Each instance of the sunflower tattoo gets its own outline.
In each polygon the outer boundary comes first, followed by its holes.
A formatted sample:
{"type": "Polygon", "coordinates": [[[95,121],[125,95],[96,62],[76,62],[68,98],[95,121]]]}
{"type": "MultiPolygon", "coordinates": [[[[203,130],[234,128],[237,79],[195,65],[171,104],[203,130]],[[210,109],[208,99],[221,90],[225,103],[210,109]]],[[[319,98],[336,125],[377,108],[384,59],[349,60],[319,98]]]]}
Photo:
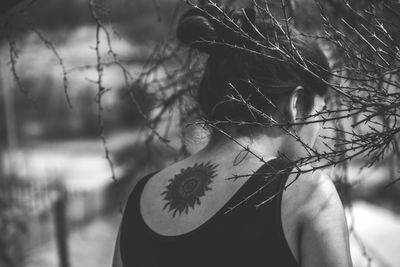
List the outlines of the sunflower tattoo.
{"type": "Polygon", "coordinates": [[[206,191],[211,190],[210,184],[213,182],[213,179],[216,175],[216,169],[219,165],[208,162],[206,163],[196,164],[192,167],[182,168],[180,173],[175,175],[173,179],[169,179],[169,182],[165,190],[160,195],[165,197],[162,199],[166,202],[162,210],[168,209],[168,212],[173,212],[171,217],[175,217],[178,212],[180,216],[184,211],[187,215],[191,207],[193,210],[196,204],[200,205],[200,198],[205,195],[206,191]]]}

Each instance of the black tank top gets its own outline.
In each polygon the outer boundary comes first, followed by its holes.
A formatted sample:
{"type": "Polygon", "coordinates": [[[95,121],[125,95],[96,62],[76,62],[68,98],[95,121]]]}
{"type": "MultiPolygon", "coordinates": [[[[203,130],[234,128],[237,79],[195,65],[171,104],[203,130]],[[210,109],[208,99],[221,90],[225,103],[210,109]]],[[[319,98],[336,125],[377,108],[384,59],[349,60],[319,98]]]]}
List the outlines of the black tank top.
{"type": "Polygon", "coordinates": [[[265,164],[254,173],[223,207],[208,221],[194,230],[178,236],[165,236],[158,234],[148,227],[140,214],[140,195],[146,183],[154,173],[146,176],[138,183],[128,199],[121,225],[120,240],[120,249],[122,262],[124,267],[222,267],[248,266],[255,267],[259,266],[286,267],[299,266],[289,248],[283,232],[281,217],[281,192],[285,185],[288,175],[285,171],[290,171],[288,162],[280,159],[274,159],[265,164]],[[259,192],[242,204],[230,211],[228,210],[259,189],[259,192]],[[258,207],[256,205],[273,196],[270,201],[258,207]]]}

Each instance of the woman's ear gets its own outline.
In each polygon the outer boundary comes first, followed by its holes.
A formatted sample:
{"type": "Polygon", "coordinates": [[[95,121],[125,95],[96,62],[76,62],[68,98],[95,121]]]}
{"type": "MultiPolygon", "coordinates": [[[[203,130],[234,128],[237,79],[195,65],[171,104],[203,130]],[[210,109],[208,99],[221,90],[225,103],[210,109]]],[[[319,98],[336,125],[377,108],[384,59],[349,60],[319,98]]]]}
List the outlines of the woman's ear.
{"type": "Polygon", "coordinates": [[[300,118],[301,118],[304,112],[303,108],[303,104],[304,88],[301,86],[297,86],[293,91],[290,96],[289,103],[289,110],[290,120],[291,122],[295,122],[300,118]]]}

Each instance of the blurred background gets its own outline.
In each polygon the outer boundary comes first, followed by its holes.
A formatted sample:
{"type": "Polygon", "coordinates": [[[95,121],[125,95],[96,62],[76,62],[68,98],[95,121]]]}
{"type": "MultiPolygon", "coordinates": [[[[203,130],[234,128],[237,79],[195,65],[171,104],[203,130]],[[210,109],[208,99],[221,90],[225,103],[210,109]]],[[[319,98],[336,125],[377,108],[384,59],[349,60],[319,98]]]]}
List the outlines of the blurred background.
{"type": "MultiPolygon", "coordinates": [[[[124,73],[113,64],[102,69],[101,83],[103,87],[101,118],[99,118],[98,51],[103,62],[112,62],[114,52],[130,73],[140,75],[157,45],[171,38],[171,29],[184,1],[172,0],[124,0],[102,1],[74,0],[39,0],[35,1],[2,1],[0,15],[4,17],[28,2],[29,7],[20,12],[0,31],[0,267],[16,266],[39,267],[110,266],[122,209],[128,194],[139,178],[172,162],[181,156],[179,149],[175,150],[156,140],[148,143],[145,116],[156,108],[157,99],[141,84],[131,84],[138,106],[133,104],[125,87],[124,73]],[[106,25],[109,35],[102,32],[96,37],[97,24],[89,5],[93,3],[102,7],[97,9],[97,15],[106,25]],[[113,54],[109,50],[108,39],[112,44],[113,54]],[[97,39],[101,45],[96,49],[97,39]]],[[[345,171],[352,183],[352,200],[347,211],[350,229],[353,258],[356,267],[367,266],[395,267],[400,265],[400,185],[384,186],[399,173],[399,158],[390,157],[369,168],[359,169],[363,162],[351,161],[345,171]]],[[[300,28],[310,32],[321,23],[316,6],[308,0],[297,5],[296,20],[300,28]]],[[[187,141],[187,152],[195,151],[205,143],[206,139],[199,137],[187,141]]],[[[170,145],[182,137],[181,131],[172,129],[170,145]]]]}

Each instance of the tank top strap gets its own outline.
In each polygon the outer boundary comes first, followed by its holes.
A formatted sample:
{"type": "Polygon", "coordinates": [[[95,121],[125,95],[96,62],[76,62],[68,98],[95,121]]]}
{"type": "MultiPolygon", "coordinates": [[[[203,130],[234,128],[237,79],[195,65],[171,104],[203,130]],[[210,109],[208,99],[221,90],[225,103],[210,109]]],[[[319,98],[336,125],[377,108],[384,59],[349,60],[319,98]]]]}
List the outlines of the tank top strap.
{"type": "Polygon", "coordinates": [[[138,211],[139,207],[138,205],[141,193],[144,187],[150,178],[158,172],[158,171],[151,173],[144,176],[137,182],[129,196],[127,201],[125,207],[120,227],[120,252],[122,257],[125,258],[130,254],[130,247],[125,244],[130,244],[132,241],[132,237],[134,237],[134,229],[133,225],[136,220],[136,215],[138,211]]]}
{"type": "Polygon", "coordinates": [[[271,221],[271,215],[275,221],[275,217],[280,217],[280,207],[282,192],[283,190],[290,171],[290,161],[280,158],[276,158],[265,163],[255,172],[251,176],[227,204],[227,209],[225,210],[225,214],[230,213],[231,210],[236,210],[238,214],[246,210],[250,212],[256,212],[263,215],[261,216],[270,223],[271,221]]]}
{"type": "Polygon", "coordinates": [[[289,253],[285,255],[295,260],[295,258],[291,252],[284,233],[281,216],[282,198],[285,189],[286,183],[294,167],[292,162],[283,158],[278,158],[267,162],[257,173],[257,177],[254,177],[256,181],[251,183],[252,191],[257,190],[257,188],[262,188],[259,193],[251,203],[256,206],[261,214],[262,219],[260,219],[272,228],[268,230],[275,231],[276,237],[275,241],[277,246],[283,248],[282,252],[289,253]],[[270,221],[271,217],[274,218],[272,222],[270,221]]]}
{"type": "Polygon", "coordinates": [[[282,201],[283,195],[286,189],[286,185],[287,181],[295,166],[290,160],[286,159],[277,159],[272,163],[276,173],[273,177],[274,180],[271,182],[271,186],[267,190],[266,194],[271,202],[270,210],[268,210],[274,214],[267,212],[263,215],[264,221],[268,220],[270,215],[274,216],[273,227],[270,228],[275,230],[276,238],[274,241],[276,246],[280,247],[279,253],[281,258],[284,258],[288,265],[286,266],[297,266],[296,258],[292,252],[290,248],[284,232],[282,220],[282,201]]]}
{"type": "Polygon", "coordinates": [[[248,195],[249,200],[249,204],[254,205],[258,207],[262,207],[262,205],[268,203],[269,207],[273,203],[277,205],[280,200],[287,179],[291,170],[290,163],[287,159],[276,158],[267,162],[254,173],[245,184],[243,188],[243,192],[240,192],[240,197],[243,197],[243,193],[248,195]]]}

